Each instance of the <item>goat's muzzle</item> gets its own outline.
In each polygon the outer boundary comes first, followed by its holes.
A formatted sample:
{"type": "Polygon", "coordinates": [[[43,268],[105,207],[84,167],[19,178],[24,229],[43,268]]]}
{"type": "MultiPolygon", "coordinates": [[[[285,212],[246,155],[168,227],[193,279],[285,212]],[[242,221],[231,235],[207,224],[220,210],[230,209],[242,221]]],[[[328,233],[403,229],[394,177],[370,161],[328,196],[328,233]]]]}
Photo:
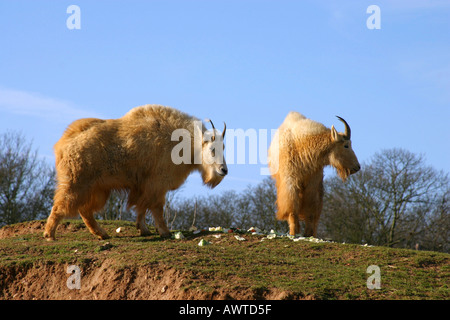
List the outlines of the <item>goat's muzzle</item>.
{"type": "Polygon", "coordinates": [[[223,166],[221,167],[220,168],[218,174],[222,176],[226,176],[228,172],[228,171],[227,167],[223,166]]]}
{"type": "Polygon", "coordinates": [[[361,167],[359,164],[357,165],[350,170],[350,174],[353,174],[357,172],[361,169],[361,167]]]}

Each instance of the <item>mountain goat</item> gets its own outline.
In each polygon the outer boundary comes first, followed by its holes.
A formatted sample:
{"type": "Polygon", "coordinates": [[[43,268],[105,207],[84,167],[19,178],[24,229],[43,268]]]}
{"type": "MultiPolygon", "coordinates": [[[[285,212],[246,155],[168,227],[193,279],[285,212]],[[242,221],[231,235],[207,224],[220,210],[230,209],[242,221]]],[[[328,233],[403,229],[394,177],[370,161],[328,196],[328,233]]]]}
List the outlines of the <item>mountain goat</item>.
{"type": "Polygon", "coordinates": [[[351,145],[351,129],[345,120],[340,117],[337,118],[345,124],[345,133],[338,133],[333,125],[330,130],[323,125],[307,118],[297,112],[290,112],[276,133],[269,149],[269,166],[272,176],[276,183],[277,197],[277,219],[282,220],[287,220],[289,224],[290,234],[294,235],[300,232],[299,220],[305,220],[305,236],[316,236],[317,227],[323,204],[323,168],[328,165],[333,166],[343,181],[350,175],[360,170],[360,165],[351,145]]]}
{"type": "Polygon", "coordinates": [[[54,148],[56,161],[57,185],[54,196],[54,203],[45,227],[44,237],[49,240],[54,240],[56,227],[62,218],[80,215],[91,233],[102,239],[108,238],[108,234],[98,225],[93,215],[103,208],[112,190],[126,190],[128,194],[128,207],[135,207],[137,214],[137,227],[142,235],[148,235],[149,231],[145,223],[146,212],[150,210],[154,218],[155,225],[160,235],[166,237],[171,235],[163,218],[163,210],[166,192],[180,188],[192,171],[200,171],[203,183],[212,188],[220,183],[228,171],[223,155],[223,140],[226,129],[226,124],[222,135],[217,135],[211,120],[213,132],[206,130],[204,124],[199,120],[173,108],[156,105],[145,105],[131,110],[121,118],[106,120],[90,118],[77,120],[68,127],[54,148]],[[179,150],[183,155],[184,161],[174,161],[174,156],[180,156],[174,151],[181,143],[174,139],[174,132],[186,133],[182,142],[188,147],[179,150]]]}

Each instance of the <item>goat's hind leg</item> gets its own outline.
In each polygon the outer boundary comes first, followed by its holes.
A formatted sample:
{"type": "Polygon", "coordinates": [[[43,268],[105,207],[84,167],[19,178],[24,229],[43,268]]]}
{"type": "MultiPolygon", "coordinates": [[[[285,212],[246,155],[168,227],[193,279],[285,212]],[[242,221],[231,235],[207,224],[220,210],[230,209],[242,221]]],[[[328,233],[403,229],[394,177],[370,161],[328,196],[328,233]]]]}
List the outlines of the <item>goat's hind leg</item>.
{"type": "Polygon", "coordinates": [[[48,241],[53,241],[56,239],[55,235],[57,227],[59,223],[63,218],[64,216],[65,215],[58,211],[58,207],[54,205],[52,209],[51,213],[47,220],[45,227],[44,234],[44,238],[48,241]]]}
{"type": "Polygon", "coordinates": [[[54,203],[50,214],[47,220],[45,227],[44,234],[44,238],[48,241],[53,241],[57,238],[55,236],[57,227],[61,220],[65,217],[75,217],[78,213],[77,208],[75,203],[67,200],[69,197],[66,196],[66,190],[57,189],[55,192],[54,203]]]}
{"type": "Polygon", "coordinates": [[[288,218],[289,228],[290,232],[289,230],[290,235],[295,236],[295,235],[300,233],[300,225],[299,216],[294,212],[295,213],[290,213],[288,218]]]}
{"type": "Polygon", "coordinates": [[[101,240],[109,239],[110,237],[104,229],[99,226],[99,225],[93,216],[93,212],[85,212],[80,210],[80,215],[82,218],[87,227],[92,234],[96,236],[101,240]]]}
{"type": "Polygon", "coordinates": [[[102,228],[98,224],[94,217],[94,213],[99,210],[103,208],[109,196],[109,190],[104,192],[98,192],[91,195],[90,202],[81,207],[79,211],[81,217],[91,233],[96,236],[101,240],[110,238],[106,231],[102,228]]]}

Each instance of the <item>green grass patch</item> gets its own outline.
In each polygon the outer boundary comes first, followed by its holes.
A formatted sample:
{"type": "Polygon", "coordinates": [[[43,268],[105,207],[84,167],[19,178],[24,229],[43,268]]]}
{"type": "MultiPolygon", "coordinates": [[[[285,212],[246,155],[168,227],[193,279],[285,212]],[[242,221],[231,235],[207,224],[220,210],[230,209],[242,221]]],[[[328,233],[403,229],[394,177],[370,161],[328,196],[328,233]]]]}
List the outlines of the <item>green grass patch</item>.
{"type": "Polygon", "coordinates": [[[13,267],[29,267],[42,264],[76,264],[95,269],[103,260],[113,261],[113,267],[120,269],[144,266],[163,265],[186,274],[185,291],[194,288],[207,292],[225,288],[231,292],[238,290],[248,290],[260,295],[271,290],[287,291],[289,297],[310,297],[318,299],[449,299],[450,262],[448,254],[442,253],[331,243],[315,243],[304,241],[295,242],[287,238],[278,238],[261,241],[264,237],[248,234],[242,234],[246,241],[235,240],[234,233],[204,232],[197,234],[183,232],[185,238],[181,240],[163,239],[155,233],[147,237],[139,237],[134,223],[119,221],[98,221],[112,237],[102,242],[91,235],[80,220],[65,221],[58,229],[56,242],[47,242],[42,237],[42,230],[36,230],[36,222],[28,222],[10,227],[21,231],[0,240],[0,271],[13,267]],[[378,265],[381,271],[381,289],[367,289],[366,282],[370,275],[366,271],[369,265],[378,265]],[[212,244],[201,248],[196,244],[203,238],[212,244]],[[123,228],[119,234],[114,231],[119,227],[123,228]]]}

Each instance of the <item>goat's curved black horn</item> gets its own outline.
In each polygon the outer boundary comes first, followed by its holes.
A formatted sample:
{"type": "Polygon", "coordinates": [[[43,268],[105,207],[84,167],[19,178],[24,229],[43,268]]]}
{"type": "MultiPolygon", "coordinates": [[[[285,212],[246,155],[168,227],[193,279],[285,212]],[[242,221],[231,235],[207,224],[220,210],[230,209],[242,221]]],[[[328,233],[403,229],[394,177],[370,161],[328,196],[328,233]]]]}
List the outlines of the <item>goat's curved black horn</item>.
{"type": "Polygon", "coordinates": [[[343,122],[345,126],[345,131],[344,136],[346,140],[350,140],[351,136],[351,131],[350,127],[346,121],[341,117],[340,116],[336,116],[339,120],[343,122]]]}
{"type": "Polygon", "coordinates": [[[205,121],[210,122],[212,126],[213,130],[213,138],[215,139],[216,138],[215,133],[215,128],[213,123],[211,119],[205,119],[205,121]]]}

